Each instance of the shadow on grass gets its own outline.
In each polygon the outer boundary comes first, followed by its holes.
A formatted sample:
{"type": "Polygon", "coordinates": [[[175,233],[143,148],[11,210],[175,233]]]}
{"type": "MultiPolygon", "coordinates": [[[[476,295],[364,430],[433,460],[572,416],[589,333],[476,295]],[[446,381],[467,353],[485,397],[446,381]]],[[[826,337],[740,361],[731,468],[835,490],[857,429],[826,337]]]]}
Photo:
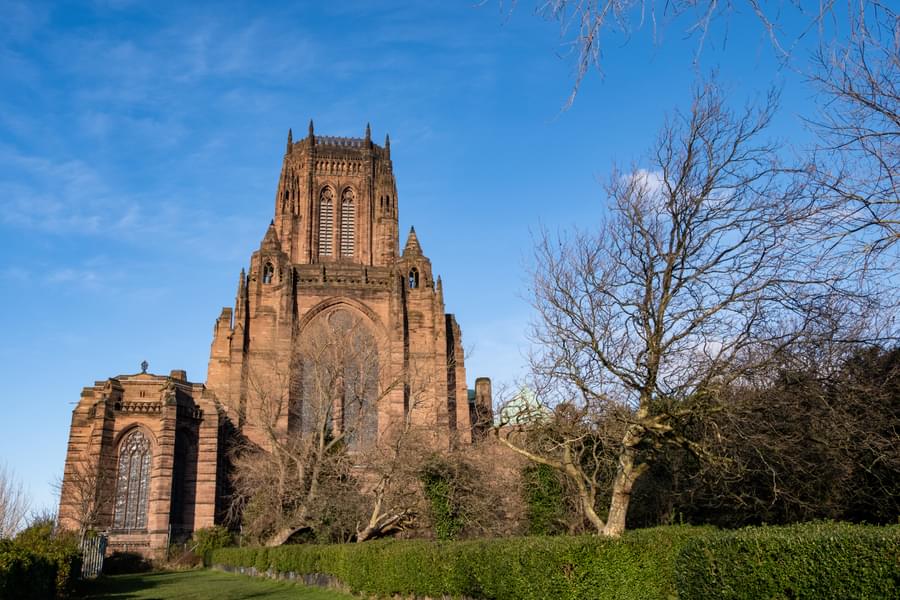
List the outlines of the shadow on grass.
{"type": "Polygon", "coordinates": [[[305,586],[293,583],[260,579],[239,575],[201,569],[187,571],[146,573],[125,575],[104,576],[93,582],[84,582],[75,597],[85,600],[241,600],[263,597],[267,600],[339,600],[353,597],[333,590],[305,586]]]}
{"type": "Polygon", "coordinates": [[[144,573],[124,575],[102,576],[95,580],[81,582],[76,594],[76,598],[93,599],[122,600],[132,598],[146,597],[147,591],[157,587],[172,575],[169,573],[161,572],[157,573],[144,573]]]}

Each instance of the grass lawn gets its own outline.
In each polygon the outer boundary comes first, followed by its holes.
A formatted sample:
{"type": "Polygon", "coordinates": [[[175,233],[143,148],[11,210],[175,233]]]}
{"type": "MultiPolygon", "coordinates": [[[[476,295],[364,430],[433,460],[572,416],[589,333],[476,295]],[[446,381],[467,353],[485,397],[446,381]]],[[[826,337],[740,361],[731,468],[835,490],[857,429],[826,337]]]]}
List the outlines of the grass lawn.
{"type": "Polygon", "coordinates": [[[166,600],[170,599],[189,600],[235,600],[251,598],[255,600],[284,600],[288,599],[315,600],[347,600],[353,596],[334,591],[281,581],[275,581],[209,570],[194,570],[178,572],[163,572],[103,577],[94,582],[87,583],[79,598],[88,599],[128,600],[166,600]]]}

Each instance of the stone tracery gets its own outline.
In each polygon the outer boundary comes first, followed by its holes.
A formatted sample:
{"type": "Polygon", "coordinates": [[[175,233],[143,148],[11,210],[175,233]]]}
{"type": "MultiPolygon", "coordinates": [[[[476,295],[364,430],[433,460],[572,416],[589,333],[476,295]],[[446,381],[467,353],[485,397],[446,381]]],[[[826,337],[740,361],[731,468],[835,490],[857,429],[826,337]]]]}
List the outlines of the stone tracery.
{"type": "Polygon", "coordinates": [[[140,429],[135,429],[122,439],[120,443],[116,485],[114,528],[122,530],[138,530],[146,528],[149,491],[149,476],[152,457],[152,453],[149,440],[140,429]]]}

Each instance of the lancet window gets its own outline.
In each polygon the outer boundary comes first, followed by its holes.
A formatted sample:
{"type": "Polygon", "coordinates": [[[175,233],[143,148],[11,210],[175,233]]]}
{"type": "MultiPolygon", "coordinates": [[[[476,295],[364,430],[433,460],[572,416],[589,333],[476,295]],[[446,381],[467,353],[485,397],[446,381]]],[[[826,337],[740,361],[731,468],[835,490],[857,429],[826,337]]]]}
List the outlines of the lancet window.
{"type": "Polygon", "coordinates": [[[147,528],[147,520],[150,474],[152,455],[150,441],[140,429],[135,429],[124,437],[120,444],[118,461],[115,503],[114,528],[122,530],[138,530],[147,528]]]}
{"type": "Polygon", "coordinates": [[[318,250],[319,256],[332,256],[333,249],[334,197],[334,192],[329,188],[324,188],[320,194],[319,211],[319,229],[318,250]]]}
{"type": "Polygon", "coordinates": [[[340,248],[342,257],[352,257],[354,253],[355,219],[355,212],[354,193],[349,187],[343,191],[341,205],[341,241],[340,248]]]}

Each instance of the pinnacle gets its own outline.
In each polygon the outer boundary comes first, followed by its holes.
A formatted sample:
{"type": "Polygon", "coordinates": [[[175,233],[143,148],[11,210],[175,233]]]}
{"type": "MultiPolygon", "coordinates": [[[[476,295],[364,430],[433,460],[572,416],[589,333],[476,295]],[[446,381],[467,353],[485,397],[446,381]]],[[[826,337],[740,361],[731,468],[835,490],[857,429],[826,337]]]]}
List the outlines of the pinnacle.
{"type": "Polygon", "coordinates": [[[274,224],[274,220],[272,220],[267,230],[262,242],[263,245],[270,244],[278,244],[278,238],[276,230],[274,224]]]}
{"type": "Polygon", "coordinates": [[[410,255],[422,255],[423,253],[416,234],[414,227],[411,227],[409,235],[403,252],[403,256],[410,255]]]}

